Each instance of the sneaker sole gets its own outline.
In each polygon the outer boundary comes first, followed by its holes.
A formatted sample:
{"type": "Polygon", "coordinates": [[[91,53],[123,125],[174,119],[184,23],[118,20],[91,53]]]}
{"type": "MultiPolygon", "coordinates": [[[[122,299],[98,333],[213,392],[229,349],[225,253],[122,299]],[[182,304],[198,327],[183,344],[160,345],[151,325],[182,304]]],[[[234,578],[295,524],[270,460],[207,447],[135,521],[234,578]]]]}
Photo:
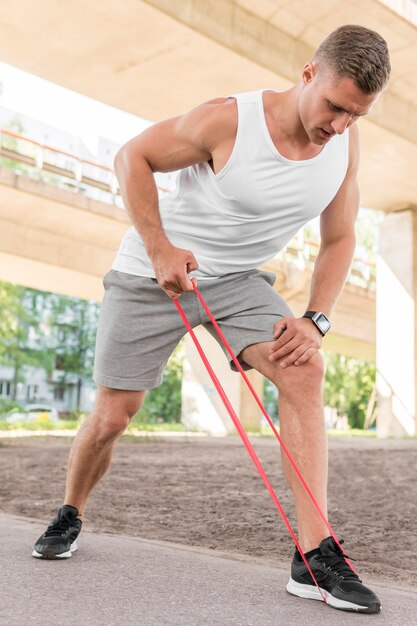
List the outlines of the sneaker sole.
{"type": "MultiPolygon", "coordinates": [[[[379,603],[373,603],[368,606],[363,606],[350,602],[336,598],[327,591],[321,588],[320,589],[328,605],[334,608],[349,611],[365,613],[377,613],[380,611],[381,607],[379,603]]],[[[323,598],[316,586],[298,583],[291,578],[290,578],[286,588],[287,592],[293,595],[303,598],[323,601],[323,598]]]]}
{"type": "Polygon", "coordinates": [[[78,548],[77,542],[75,541],[70,545],[70,550],[59,554],[57,554],[51,551],[43,553],[39,553],[34,549],[31,555],[36,558],[51,560],[71,558],[73,552],[75,552],[78,548]]]}

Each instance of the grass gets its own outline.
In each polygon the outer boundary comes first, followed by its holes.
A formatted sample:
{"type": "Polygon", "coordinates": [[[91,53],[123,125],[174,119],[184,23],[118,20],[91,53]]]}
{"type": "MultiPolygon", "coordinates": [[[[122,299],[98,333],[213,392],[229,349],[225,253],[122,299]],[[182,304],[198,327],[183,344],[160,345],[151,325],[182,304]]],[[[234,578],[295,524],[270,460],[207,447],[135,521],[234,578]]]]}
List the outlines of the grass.
{"type": "Polygon", "coordinates": [[[128,434],[135,431],[160,432],[185,432],[188,430],[180,423],[159,423],[155,424],[149,423],[133,422],[127,427],[126,432],[128,434]]]}
{"type": "Polygon", "coordinates": [[[29,422],[23,421],[24,420],[14,423],[10,423],[5,420],[0,420],[0,431],[10,431],[29,430],[33,431],[46,430],[76,430],[79,424],[77,420],[59,420],[59,422],[53,422],[49,420],[37,420],[29,422]]]}
{"type": "MultiPolygon", "coordinates": [[[[349,429],[340,430],[338,429],[326,429],[327,435],[330,437],[353,437],[372,438],[376,438],[376,430],[349,429]]],[[[260,436],[264,437],[275,436],[270,426],[268,424],[261,427],[260,436]]],[[[277,428],[277,429],[279,433],[279,428],[277,428]]]]}
{"type": "MultiPolygon", "coordinates": [[[[83,422],[85,415],[81,415],[78,419],[67,419],[56,422],[51,421],[46,413],[31,422],[20,421],[12,424],[8,422],[0,417],[0,431],[15,431],[24,430],[37,431],[41,430],[45,431],[50,430],[72,430],[76,431],[83,422]]],[[[186,432],[187,429],[180,423],[170,423],[166,422],[152,423],[141,421],[138,419],[134,419],[126,430],[126,434],[130,434],[134,435],[137,431],[154,432],[186,432]]],[[[329,437],[349,437],[376,438],[376,430],[347,429],[345,430],[328,429],[327,433],[329,437]]],[[[262,424],[260,431],[252,428],[246,428],[246,433],[266,437],[275,436],[269,424],[262,424]]]]}
{"type": "Polygon", "coordinates": [[[352,428],[352,429],[341,430],[333,429],[328,429],[327,432],[328,436],[332,437],[347,436],[353,437],[372,438],[376,438],[376,430],[365,430],[352,428]]]}
{"type": "MultiPolygon", "coordinates": [[[[60,420],[57,422],[53,422],[49,419],[41,418],[30,422],[20,421],[12,424],[0,418],[0,431],[11,431],[28,430],[32,431],[47,430],[72,430],[76,431],[83,421],[82,418],[77,420],[60,420]]],[[[158,432],[168,431],[173,432],[181,432],[186,431],[185,427],[181,424],[175,423],[160,423],[154,424],[137,422],[135,421],[129,425],[126,431],[127,434],[137,431],[158,432]]]]}

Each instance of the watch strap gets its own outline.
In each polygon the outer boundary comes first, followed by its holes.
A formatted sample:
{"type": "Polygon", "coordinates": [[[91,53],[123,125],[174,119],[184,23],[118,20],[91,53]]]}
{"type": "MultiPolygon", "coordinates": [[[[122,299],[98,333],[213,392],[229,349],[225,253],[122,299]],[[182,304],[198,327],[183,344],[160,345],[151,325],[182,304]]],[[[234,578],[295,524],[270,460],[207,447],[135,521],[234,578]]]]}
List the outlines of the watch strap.
{"type": "Polygon", "coordinates": [[[323,336],[325,336],[326,332],[330,329],[330,321],[324,313],[320,311],[315,311],[309,310],[304,313],[303,317],[311,319],[314,324],[321,334],[323,336]],[[329,327],[324,333],[322,330],[319,325],[316,321],[316,317],[321,314],[327,321],[329,325],[329,327]]]}

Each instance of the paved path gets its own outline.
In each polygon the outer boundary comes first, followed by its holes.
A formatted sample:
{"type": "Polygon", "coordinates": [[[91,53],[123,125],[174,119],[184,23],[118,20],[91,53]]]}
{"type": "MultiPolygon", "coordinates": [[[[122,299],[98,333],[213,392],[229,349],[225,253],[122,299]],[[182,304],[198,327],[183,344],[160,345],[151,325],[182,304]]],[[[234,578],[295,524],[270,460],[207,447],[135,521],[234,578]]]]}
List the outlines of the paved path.
{"type": "Polygon", "coordinates": [[[305,626],[374,625],[409,626],[416,624],[417,592],[404,589],[393,589],[381,584],[373,584],[383,603],[383,611],[377,615],[359,615],[338,611],[318,602],[298,599],[284,592],[289,572],[249,557],[226,557],[211,551],[117,535],[83,532],[79,540],[79,551],[70,559],[63,561],[43,561],[30,557],[34,540],[44,531],[44,525],[24,518],[0,514],[0,625],[5,626],[122,626],[133,624],[144,626],[305,626]]]}

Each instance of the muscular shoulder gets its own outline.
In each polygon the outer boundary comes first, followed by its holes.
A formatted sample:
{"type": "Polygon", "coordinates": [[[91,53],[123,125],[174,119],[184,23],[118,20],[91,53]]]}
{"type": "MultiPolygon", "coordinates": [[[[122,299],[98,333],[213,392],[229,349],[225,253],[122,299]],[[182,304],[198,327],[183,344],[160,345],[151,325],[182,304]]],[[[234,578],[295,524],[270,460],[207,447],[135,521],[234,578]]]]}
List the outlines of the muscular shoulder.
{"type": "Polygon", "coordinates": [[[236,99],[232,98],[220,97],[205,102],[192,109],[190,112],[179,117],[177,122],[180,131],[182,126],[188,133],[193,128],[194,139],[198,141],[211,154],[218,144],[226,140],[230,137],[234,137],[236,133],[238,120],[236,99]]]}
{"type": "Polygon", "coordinates": [[[210,160],[215,150],[236,133],[237,123],[237,109],[234,99],[224,98],[217,98],[201,104],[184,114],[156,123],[128,142],[120,149],[116,156],[115,162],[122,163],[122,167],[127,163],[130,168],[134,163],[143,158],[147,161],[153,171],[168,172],[183,168],[193,164],[210,160]]]}

